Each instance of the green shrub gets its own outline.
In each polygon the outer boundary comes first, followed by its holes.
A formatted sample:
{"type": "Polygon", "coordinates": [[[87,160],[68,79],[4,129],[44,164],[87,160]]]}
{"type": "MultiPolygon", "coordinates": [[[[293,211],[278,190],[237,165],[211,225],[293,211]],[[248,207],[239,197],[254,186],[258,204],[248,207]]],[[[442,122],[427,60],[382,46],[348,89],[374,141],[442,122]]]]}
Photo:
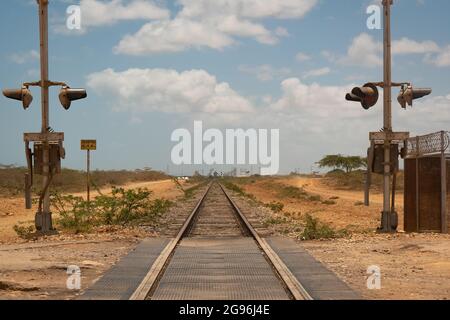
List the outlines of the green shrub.
{"type": "Polygon", "coordinates": [[[326,200],[322,201],[322,204],[329,205],[333,205],[337,204],[337,202],[333,200],[326,200]]]}
{"type": "Polygon", "coordinates": [[[22,226],[18,224],[17,224],[13,226],[13,229],[20,238],[25,239],[29,239],[34,236],[35,231],[36,231],[34,226],[22,226]]]}
{"type": "Polygon", "coordinates": [[[271,216],[273,217],[269,217],[263,220],[263,224],[266,226],[273,225],[277,225],[282,224],[287,222],[289,220],[285,217],[279,216],[271,216]]]}
{"type": "Polygon", "coordinates": [[[64,196],[54,193],[51,198],[52,204],[59,214],[58,224],[63,228],[72,230],[76,232],[84,232],[88,231],[93,227],[103,225],[126,225],[134,223],[154,221],[164,213],[171,205],[171,201],[160,199],[150,200],[151,191],[142,188],[126,190],[122,188],[113,187],[111,195],[101,195],[97,197],[89,203],[81,197],[77,197],[70,195],[64,196]]]}
{"type": "Polygon", "coordinates": [[[240,195],[245,196],[246,194],[244,190],[242,188],[235,184],[229,181],[225,180],[224,182],[223,180],[223,185],[228,189],[235,192],[236,193],[240,195]]]}
{"type": "Polygon", "coordinates": [[[306,198],[310,201],[314,202],[318,202],[322,201],[322,199],[320,195],[311,195],[306,198]]]}
{"type": "Polygon", "coordinates": [[[260,204],[260,203],[254,195],[246,192],[245,193],[244,189],[239,186],[228,180],[223,180],[225,181],[222,181],[223,186],[228,189],[233,191],[239,195],[247,198],[251,200],[256,203],[260,204]]]}
{"type": "Polygon", "coordinates": [[[310,194],[302,188],[280,184],[275,184],[271,183],[268,187],[277,190],[278,196],[282,198],[287,198],[303,200],[314,202],[318,202],[322,201],[322,198],[318,195],[312,195],[310,194]]]}
{"type": "Polygon", "coordinates": [[[204,180],[195,185],[185,189],[182,188],[184,195],[185,198],[192,198],[197,191],[201,188],[205,186],[209,183],[209,180],[204,180]]]}
{"type": "Polygon", "coordinates": [[[280,184],[276,186],[279,187],[279,192],[278,192],[280,197],[289,198],[302,199],[306,198],[308,194],[307,193],[303,188],[300,188],[292,186],[288,186],[280,184]]]}
{"type": "Polygon", "coordinates": [[[303,219],[305,223],[304,231],[301,234],[301,238],[304,240],[309,240],[326,239],[335,238],[339,235],[334,229],[327,225],[321,222],[316,218],[315,218],[309,214],[306,214],[303,219]]]}
{"type": "Polygon", "coordinates": [[[272,202],[268,204],[265,204],[266,207],[270,208],[273,212],[278,213],[282,211],[283,211],[284,205],[283,203],[279,202],[272,202]]]}

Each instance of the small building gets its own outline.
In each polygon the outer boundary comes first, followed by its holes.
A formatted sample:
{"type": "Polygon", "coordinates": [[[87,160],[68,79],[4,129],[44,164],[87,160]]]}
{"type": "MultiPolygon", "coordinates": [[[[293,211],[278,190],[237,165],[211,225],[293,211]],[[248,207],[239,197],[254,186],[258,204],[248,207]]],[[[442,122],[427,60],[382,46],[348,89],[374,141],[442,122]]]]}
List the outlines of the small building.
{"type": "Polygon", "coordinates": [[[432,134],[411,138],[405,141],[404,157],[405,161],[404,202],[404,228],[406,232],[437,232],[448,233],[450,228],[450,155],[449,151],[450,139],[449,132],[442,131],[432,134]]]}

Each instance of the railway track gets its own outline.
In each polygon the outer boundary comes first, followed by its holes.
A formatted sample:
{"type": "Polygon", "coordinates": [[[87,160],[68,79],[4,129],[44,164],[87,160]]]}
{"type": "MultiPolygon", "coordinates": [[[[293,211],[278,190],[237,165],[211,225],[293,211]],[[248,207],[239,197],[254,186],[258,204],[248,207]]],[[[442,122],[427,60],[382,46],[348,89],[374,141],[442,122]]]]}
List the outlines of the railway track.
{"type": "Polygon", "coordinates": [[[292,299],[297,300],[312,300],[310,295],[271,247],[266,240],[260,237],[230,197],[223,186],[214,181],[209,186],[183,225],[175,238],[170,241],[158,257],[141,283],[131,296],[131,300],[207,299],[274,300],[292,299]]]}

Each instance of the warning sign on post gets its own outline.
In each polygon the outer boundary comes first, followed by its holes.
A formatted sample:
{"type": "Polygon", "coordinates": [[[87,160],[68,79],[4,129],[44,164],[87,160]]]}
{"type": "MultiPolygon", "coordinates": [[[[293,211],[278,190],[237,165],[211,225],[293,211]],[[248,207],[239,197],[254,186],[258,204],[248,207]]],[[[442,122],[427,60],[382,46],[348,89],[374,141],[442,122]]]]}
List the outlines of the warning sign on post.
{"type": "Polygon", "coordinates": [[[95,140],[81,140],[81,150],[96,150],[97,148],[97,141],[95,140]]]}

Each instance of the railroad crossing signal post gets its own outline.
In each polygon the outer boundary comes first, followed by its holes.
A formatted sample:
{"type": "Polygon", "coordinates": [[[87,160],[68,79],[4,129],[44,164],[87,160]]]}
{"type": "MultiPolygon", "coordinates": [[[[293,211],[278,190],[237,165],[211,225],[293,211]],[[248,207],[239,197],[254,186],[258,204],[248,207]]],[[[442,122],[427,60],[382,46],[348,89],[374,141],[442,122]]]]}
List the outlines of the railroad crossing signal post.
{"type": "Polygon", "coordinates": [[[90,151],[95,151],[97,147],[97,143],[96,140],[81,140],[81,150],[83,150],[87,151],[87,198],[88,206],[90,203],[90,151]]]}
{"type": "MultiPolygon", "coordinates": [[[[41,93],[42,115],[42,124],[41,133],[48,133],[49,129],[49,87],[48,82],[49,78],[48,57],[48,0],[39,0],[39,7],[40,39],[40,53],[41,75],[41,93]]],[[[44,142],[43,147],[43,193],[42,212],[36,212],[36,226],[41,227],[41,231],[47,232],[53,229],[50,207],[49,185],[50,183],[49,152],[49,146],[47,142],[44,142]]]]}
{"type": "MultiPolygon", "coordinates": [[[[383,0],[384,14],[384,83],[383,87],[384,93],[384,99],[383,112],[384,116],[383,127],[385,133],[392,133],[392,85],[391,52],[391,5],[393,4],[393,0],[383,0]]],[[[386,232],[391,232],[396,230],[398,217],[396,212],[391,212],[390,198],[391,192],[390,188],[391,166],[391,141],[385,137],[384,142],[384,171],[383,188],[384,192],[383,197],[383,210],[381,220],[381,231],[386,232]]]]}
{"type": "Polygon", "coordinates": [[[59,97],[61,104],[66,110],[70,108],[72,101],[86,98],[87,95],[85,89],[71,89],[68,85],[63,82],[54,82],[49,80],[48,53],[48,6],[49,0],[37,0],[39,11],[40,55],[40,66],[41,80],[34,82],[30,82],[24,83],[20,89],[7,89],[3,90],[3,94],[8,98],[22,101],[23,108],[26,109],[30,106],[33,98],[29,89],[30,86],[36,86],[41,88],[41,109],[42,121],[40,133],[26,133],[24,137],[26,148],[27,160],[29,172],[25,182],[26,186],[27,207],[30,208],[30,194],[33,178],[33,173],[41,174],[43,177],[43,186],[39,201],[39,208],[35,218],[36,229],[43,233],[47,233],[53,230],[50,206],[50,185],[53,175],[60,172],[60,159],[65,157],[65,152],[63,147],[64,133],[54,133],[49,124],[49,86],[61,86],[59,97]],[[34,153],[30,148],[30,143],[34,143],[34,153]]]}
{"type": "MultiPolygon", "coordinates": [[[[400,93],[398,97],[398,101],[402,108],[406,109],[407,105],[412,106],[414,100],[430,94],[432,90],[428,88],[413,88],[410,82],[392,83],[391,46],[391,7],[393,4],[393,0],[383,0],[384,22],[384,39],[383,43],[384,61],[383,65],[384,71],[384,82],[367,83],[362,87],[353,88],[351,92],[346,95],[346,100],[351,101],[360,102],[363,108],[367,110],[375,105],[379,99],[378,87],[383,88],[384,92],[383,115],[383,127],[382,132],[370,133],[371,149],[368,164],[368,172],[366,186],[365,204],[369,204],[368,189],[370,185],[370,172],[383,173],[383,209],[381,217],[381,225],[379,229],[382,232],[395,232],[397,228],[398,218],[395,209],[395,198],[393,194],[391,199],[391,189],[390,183],[392,174],[396,174],[398,158],[398,154],[391,156],[392,146],[398,146],[399,141],[404,141],[409,137],[409,133],[393,132],[392,121],[392,87],[401,87],[400,93]],[[375,146],[381,144],[383,147],[383,152],[381,164],[383,170],[375,170],[374,155],[375,146]]],[[[393,183],[395,188],[395,177],[393,183]]]]}

